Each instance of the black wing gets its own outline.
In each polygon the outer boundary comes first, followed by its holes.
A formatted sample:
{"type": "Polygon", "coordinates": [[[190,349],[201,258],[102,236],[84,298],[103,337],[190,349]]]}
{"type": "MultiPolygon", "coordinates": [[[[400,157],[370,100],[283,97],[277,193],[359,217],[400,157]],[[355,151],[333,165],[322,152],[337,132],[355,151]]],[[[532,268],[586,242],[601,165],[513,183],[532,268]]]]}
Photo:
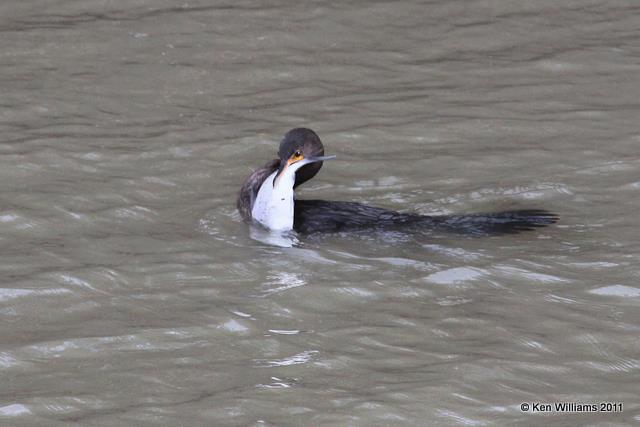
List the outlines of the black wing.
{"type": "Polygon", "coordinates": [[[349,231],[371,228],[384,228],[423,221],[428,217],[412,214],[403,214],[386,209],[368,206],[361,203],[317,200],[296,200],[294,204],[294,230],[303,233],[349,231]]]}
{"type": "Polygon", "coordinates": [[[247,221],[251,221],[251,214],[254,202],[258,192],[262,184],[267,177],[277,169],[280,162],[278,159],[274,159],[265,164],[265,166],[255,171],[246,178],[239,192],[236,205],[244,220],[247,221]]]}

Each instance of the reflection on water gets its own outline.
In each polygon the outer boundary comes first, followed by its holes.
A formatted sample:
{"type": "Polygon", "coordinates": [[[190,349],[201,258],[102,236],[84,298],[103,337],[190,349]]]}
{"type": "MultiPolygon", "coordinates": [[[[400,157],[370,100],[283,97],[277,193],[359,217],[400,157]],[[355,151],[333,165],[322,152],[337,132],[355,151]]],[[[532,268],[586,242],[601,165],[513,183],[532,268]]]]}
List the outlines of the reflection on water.
{"type": "Polygon", "coordinates": [[[298,274],[286,272],[275,272],[275,274],[267,276],[267,280],[263,286],[264,288],[263,293],[267,295],[281,292],[298,287],[303,286],[307,284],[304,279],[299,276],[298,274]]]}
{"type": "Polygon", "coordinates": [[[299,244],[299,240],[296,236],[295,232],[282,232],[270,230],[264,228],[256,225],[249,225],[250,237],[255,240],[266,244],[284,248],[290,248],[299,244]]]}
{"type": "Polygon", "coordinates": [[[628,426],[640,421],[638,390],[640,366],[637,213],[640,208],[637,116],[640,76],[637,3],[630,1],[451,2],[247,3],[188,3],[68,1],[44,2],[0,2],[0,128],[0,211],[1,425],[47,426],[90,425],[239,425],[262,426],[313,425],[587,425],[628,426]],[[234,206],[237,189],[248,172],[274,157],[281,134],[299,125],[315,129],[340,162],[327,162],[315,178],[300,188],[300,197],[350,201],[428,215],[544,208],[560,214],[559,224],[529,233],[473,239],[428,233],[368,232],[315,236],[277,235],[243,224],[234,206]],[[522,413],[521,402],[624,402],[623,413],[522,413]]]}
{"type": "Polygon", "coordinates": [[[305,351],[298,354],[292,356],[277,360],[257,361],[258,366],[267,367],[275,367],[288,366],[307,363],[312,360],[313,355],[318,353],[318,351],[305,351]]]}

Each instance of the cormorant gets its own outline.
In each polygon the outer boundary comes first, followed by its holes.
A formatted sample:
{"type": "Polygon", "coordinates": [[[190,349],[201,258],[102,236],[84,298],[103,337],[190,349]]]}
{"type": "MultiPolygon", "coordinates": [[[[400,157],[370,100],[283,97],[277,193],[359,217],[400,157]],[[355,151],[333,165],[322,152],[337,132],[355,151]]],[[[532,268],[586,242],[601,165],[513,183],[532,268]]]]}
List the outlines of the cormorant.
{"type": "Polygon", "coordinates": [[[486,235],[515,233],[549,225],[557,222],[557,215],[542,209],[525,209],[488,213],[431,216],[412,213],[402,213],[355,202],[294,199],[294,189],[316,175],[322,166],[323,161],[331,159],[336,156],[324,156],[324,148],[320,139],[314,131],[304,128],[295,128],[286,133],[280,145],[277,159],[273,159],[247,177],[240,190],[237,201],[237,208],[246,222],[254,221],[271,230],[304,233],[350,231],[371,229],[382,230],[394,230],[415,227],[419,229],[437,229],[475,235],[486,235]]]}

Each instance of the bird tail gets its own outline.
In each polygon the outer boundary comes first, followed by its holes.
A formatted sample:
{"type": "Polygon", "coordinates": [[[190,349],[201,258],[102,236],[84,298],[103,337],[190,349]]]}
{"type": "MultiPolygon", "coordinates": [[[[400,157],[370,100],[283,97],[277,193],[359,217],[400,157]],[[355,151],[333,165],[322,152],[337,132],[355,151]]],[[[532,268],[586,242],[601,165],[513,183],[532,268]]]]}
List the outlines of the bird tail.
{"type": "Polygon", "coordinates": [[[533,209],[512,210],[500,212],[434,216],[429,216],[410,213],[401,213],[381,208],[368,206],[360,203],[350,202],[315,200],[303,200],[295,200],[294,209],[294,229],[300,233],[351,231],[367,229],[394,230],[403,229],[445,231],[478,236],[488,235],[511,234],[546,226],[554,223],[558,220],[558,216],[545,210],[533,209]]]}
{"type": "Polygon", "coordinates": [[[557,215],[548,211],[539,209],[524,209],[520,210],[515,210],[490,213],[480,213],[456,215],[429,216],[423,217],[425,222],[433,228],[453,232],[478,236],[487,235],[516,234],[515,233],[532,230],[536,228],[543,227],[556,223],[559,220],[557,215]]]}

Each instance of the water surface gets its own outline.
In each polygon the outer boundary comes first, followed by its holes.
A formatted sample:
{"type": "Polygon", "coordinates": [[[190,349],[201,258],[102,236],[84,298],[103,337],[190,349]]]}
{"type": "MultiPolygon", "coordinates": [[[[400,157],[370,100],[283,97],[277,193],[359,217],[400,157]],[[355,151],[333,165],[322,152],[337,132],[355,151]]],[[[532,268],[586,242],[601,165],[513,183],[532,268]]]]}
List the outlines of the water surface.
{"type": "Polygon", "coordinates": [[[640,423],[640,284],[639,195],[640,6],[634,1],[470,1],[306,3],[115,1],[53,1],[6,1],[0,4],[0,278],[0,424],[21,426],[194,425],[476,426],[581,425],[624,426],[640,423]],[[302,237],[295,248],[282,248],[257,241],[235,211],[235,194],[246,174],[274,156],[280,138],[290,127],[308,126],[319,132],[328,153],[339,156],[301,189],[300,197],[351,200],[403,211],[435,214],[541,207],[560,214],[557,226],[517,235],[476,239],[442,235],[425,238],[396,233],[302,237]],[[522,402],[623,402],[623,413],[536,414],[519,410],[522,402]]]}

